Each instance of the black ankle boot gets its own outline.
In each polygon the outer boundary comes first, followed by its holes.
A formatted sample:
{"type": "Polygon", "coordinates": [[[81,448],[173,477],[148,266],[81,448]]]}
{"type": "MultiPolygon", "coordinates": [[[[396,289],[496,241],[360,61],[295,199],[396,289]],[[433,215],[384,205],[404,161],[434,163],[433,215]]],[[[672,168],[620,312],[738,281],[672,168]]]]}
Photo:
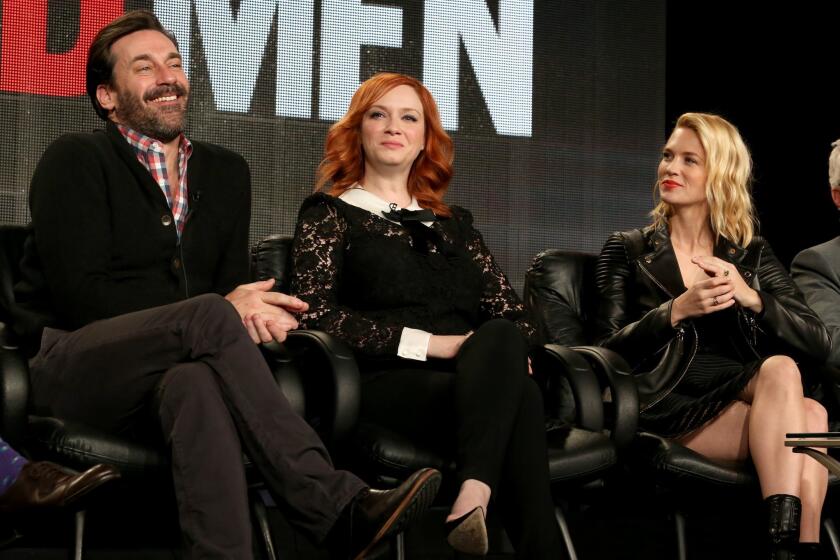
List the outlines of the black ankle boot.
{"type": "Polygon", "coordinates": [[[821,560],[826,558],[822,546],[818,543],[798,543],[796,551],[796,560],[821,560]]]}
{"type": "Polygon", "coordinates": [[[801,502],[798,497],[785,494],[776,494],[765,498],[768,514],[768,532],[771,548],[771,559],[776,560],[795,560],[797,556],[796,552],[798,547],[801,513],[801,502]]]}

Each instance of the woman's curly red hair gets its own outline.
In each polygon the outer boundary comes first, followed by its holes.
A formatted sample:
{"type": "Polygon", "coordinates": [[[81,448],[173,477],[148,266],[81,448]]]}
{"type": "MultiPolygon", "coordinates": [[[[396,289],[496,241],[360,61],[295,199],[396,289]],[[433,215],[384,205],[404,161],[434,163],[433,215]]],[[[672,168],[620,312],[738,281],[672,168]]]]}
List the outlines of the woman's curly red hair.
{"type": "Polygon", "coordinates": [[[431,209],[438,215],[450,216],[451,212],[443,200],[453,173],[453,142],[442,126],[434,98],[421,82],[409,76],[395,73],[378,73],[363,83],[352,97],[347,113],[330,128],[325,144],[325,156],[318,168],[316,190],[321,190],[330,182],[329,194],[339,196],[364,177],[365,163],[361,139],[361,127],[363,118],[370,107],[391,89],[401,85],[412,87],[419,96],[423,108],[425,127],[425,143],[424,148],[413,163],[408,180],[408,191],[418,202],[421,207],[431,209]]]}

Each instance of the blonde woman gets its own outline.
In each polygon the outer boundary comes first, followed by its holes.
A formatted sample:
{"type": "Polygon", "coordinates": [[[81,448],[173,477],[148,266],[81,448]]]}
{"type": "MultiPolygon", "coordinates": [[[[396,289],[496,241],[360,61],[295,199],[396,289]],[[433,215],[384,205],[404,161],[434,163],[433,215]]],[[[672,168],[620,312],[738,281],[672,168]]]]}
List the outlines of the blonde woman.
{"type": "Polygon", "coordinates": [[[658,168],[657,197],[652,224],[642,229],[613,234],[604,245],[597,267],[597,283],[601,298],[598,319],[601,344],[622,354],[635,371],[640,393],[642,428],[669,438],[715,461],[742,461],[752,458],[769,512],[769,533],[775,558],[804,557],[818,546],[821,511],[827,485],[825,468],[783,446],[786,432],[827,431],[826,412],[819,403],[804,397],[798,359],[825,360],[830,345],[826,329],[805,302],[765,240],[754,235],[754,217],[750,194],[751,158],[736,128],[718,115],[687,113],[680,117],[666,145],[658,168]]]}

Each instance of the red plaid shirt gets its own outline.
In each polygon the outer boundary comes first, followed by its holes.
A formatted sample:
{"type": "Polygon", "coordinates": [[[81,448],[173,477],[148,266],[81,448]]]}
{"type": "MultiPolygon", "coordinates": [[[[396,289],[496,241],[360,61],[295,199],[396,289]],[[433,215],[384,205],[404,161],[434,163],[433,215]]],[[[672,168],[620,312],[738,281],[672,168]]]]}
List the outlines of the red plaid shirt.
{"type": "Polygon", "coordinates": [[[188,198],[187,173],[188,161],[192,153],[192,145],[182,133],[180,137],[178,163],[180,180],[173,190],[170,184],[167,172],[163,145],[157,140],[122,125],[118,124],[117,127],[128,143],[134,150],[138,160],[150,173],[163,192],[173,216],[179,239],[183,230],[188,210],[188,198]]]}

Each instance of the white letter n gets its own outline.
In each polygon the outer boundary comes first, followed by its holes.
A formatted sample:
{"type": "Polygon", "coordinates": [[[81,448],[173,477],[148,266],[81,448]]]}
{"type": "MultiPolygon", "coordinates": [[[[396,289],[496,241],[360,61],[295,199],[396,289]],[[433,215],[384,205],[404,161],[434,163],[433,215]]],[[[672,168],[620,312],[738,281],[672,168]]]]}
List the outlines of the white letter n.
{"type": "Polygon", "coordinates": [[[473,66],[479,86],[484,96],[489,114],[498,133],[508,135],[530,136],[532,132],[533,4],[533,0],[499,0],[499,24],[496,30],[484,0],[425,0],[423,74],[424,82],[437,100],[445,128],[452,130],[458,129],[459,43],[460,39],[473,66]]]}

